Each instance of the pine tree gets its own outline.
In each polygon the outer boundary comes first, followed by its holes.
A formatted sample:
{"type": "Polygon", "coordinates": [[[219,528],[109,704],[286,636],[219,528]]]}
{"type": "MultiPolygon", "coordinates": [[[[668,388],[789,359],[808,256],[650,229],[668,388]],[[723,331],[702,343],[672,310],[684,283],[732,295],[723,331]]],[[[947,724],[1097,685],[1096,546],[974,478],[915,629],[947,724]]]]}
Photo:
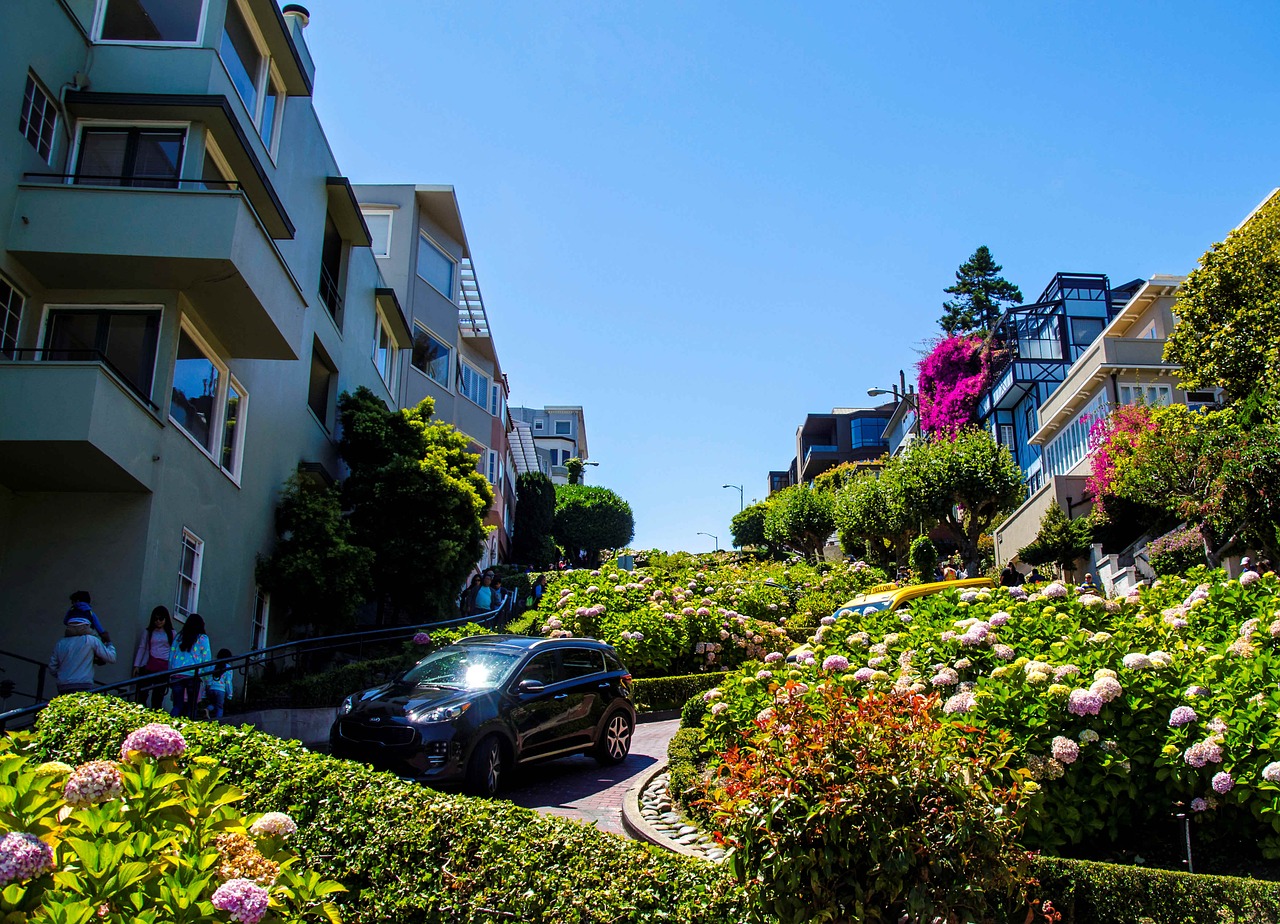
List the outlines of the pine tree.
{"type": "Polygon", "coordinates": [[[1022,294],[1018,287],[999,276],[1003,267],[995,263],[987,246],[982,244],[956,272],[956,283],[943,291],[956,297],[944,303],[945,314],[938,320],[941,327],[947,335],[992,331],[999,319],[1005,305],[1022,304],[1022,294]]]}

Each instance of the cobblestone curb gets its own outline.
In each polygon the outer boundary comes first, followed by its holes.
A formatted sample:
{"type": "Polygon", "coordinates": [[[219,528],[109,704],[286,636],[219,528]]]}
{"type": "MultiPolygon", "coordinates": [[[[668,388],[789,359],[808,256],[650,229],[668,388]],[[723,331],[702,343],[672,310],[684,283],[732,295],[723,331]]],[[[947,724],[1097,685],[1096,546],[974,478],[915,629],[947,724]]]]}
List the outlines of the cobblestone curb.
{"type": "Polygon", "coordinates": [[[636,838],[683,855],[716,863],[723,862],[725,851],[677,811],[669,793],[669,776],[666,759],[662,759],[627,792],[622,805],[623,827],[636,838]]]}

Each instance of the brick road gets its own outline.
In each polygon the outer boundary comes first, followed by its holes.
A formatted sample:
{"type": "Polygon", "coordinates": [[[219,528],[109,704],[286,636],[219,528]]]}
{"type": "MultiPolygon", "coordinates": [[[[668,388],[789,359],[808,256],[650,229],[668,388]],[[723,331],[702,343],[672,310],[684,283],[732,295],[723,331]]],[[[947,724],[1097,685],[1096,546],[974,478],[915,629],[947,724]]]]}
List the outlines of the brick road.
{"type": "Polygon", "coordinates": [[[626,836],[621,821],[621,808],[624,795],[642,773],[666,754],[668,743],[679,726],[679,719],[637,724],[630,755],[623,763],[603,768],[590,758],[581,756],[568,757],[519,769],[509,777],[505,797],[516,804],[543,812],[595,824],[599,829],[626,836]]]}

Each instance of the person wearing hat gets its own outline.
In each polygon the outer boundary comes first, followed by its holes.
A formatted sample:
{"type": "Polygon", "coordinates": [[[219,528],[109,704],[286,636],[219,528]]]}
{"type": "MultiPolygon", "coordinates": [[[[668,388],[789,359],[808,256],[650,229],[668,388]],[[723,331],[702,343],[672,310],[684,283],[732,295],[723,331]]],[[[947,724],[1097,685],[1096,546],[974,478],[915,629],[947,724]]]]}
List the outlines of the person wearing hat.
{"type": "Polygon", "coordinates": [[[1245,572],[1255,571],[1251,558],[1248,556],[1241,557],[1241,565],[1242,573],[1245,572]]]}
{"type": "Polygon", "coordinates": [[[110,639],[109,633],[103,632],[100,640],[88,618],[73,616],[66,620],[65,636],[56,644],[48,665],[51,672],[56,676],[58,694],[63,694],[88,690],[95,686],[94,668],[96,663],[109,664],[116,661],[116,650],[110,639]]]}

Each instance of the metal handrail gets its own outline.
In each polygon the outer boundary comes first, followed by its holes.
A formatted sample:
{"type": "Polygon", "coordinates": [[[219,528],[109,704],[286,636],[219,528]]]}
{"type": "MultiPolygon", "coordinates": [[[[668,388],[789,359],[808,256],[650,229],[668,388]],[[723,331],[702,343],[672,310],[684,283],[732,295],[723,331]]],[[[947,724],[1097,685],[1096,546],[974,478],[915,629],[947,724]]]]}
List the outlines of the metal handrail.
{"type": "Polygon", "coordinates": [[[105,354],[98,350],[90,349],[19,348],[12,351],[12,360],[23,361],[29,357],[30,361],[53,362],[94,362],[103,366],[138,398],[159,414],[160,408],[109,360],[105,354]]]}
{"type": "MultiPolygon", "coordinates": [[[[237,191],[241,188],[238,181],[231,180],[195,179],[156,175],[135,174],[131,175],[108,175],[77,173],[70,174],[31,172],[23,174],[23,181],[54,181],[58,183],[70,185],[109,185],[124,188],[163,189],[184,189],[237,191]],[[111,181],[97,183],[92,181],[111,181]]],[[[47,185],[56,185],[51,182],[47,185]]]]}
{"type": "MultiPolygon", "coordinates": [[[[484,613],[447,620],[408,626],[385,627],[357,632],[295,640],[226,658],[217,658],[196,664],[172,668],[94,687],[87,692],[127,695],[137,695],[140,689],[148,689],[170,680],[176,674],[198,675],[211,673],[214,667],[225,664],[247,679],[249,671],[271,661],[300,654],[315,654],[365,642],[388,641],[426,631],[470,623],[486,626],[496,621],[509,602],[505,600],[502,605],[484,613]]],[[[0,713],[0,733],[4,732],[10,723],[36,716],[49,702],[44,700],[33,705],[0,713]]],[[[15,656],[31,663],[41,664],[33,659],[15,656]]]]}

